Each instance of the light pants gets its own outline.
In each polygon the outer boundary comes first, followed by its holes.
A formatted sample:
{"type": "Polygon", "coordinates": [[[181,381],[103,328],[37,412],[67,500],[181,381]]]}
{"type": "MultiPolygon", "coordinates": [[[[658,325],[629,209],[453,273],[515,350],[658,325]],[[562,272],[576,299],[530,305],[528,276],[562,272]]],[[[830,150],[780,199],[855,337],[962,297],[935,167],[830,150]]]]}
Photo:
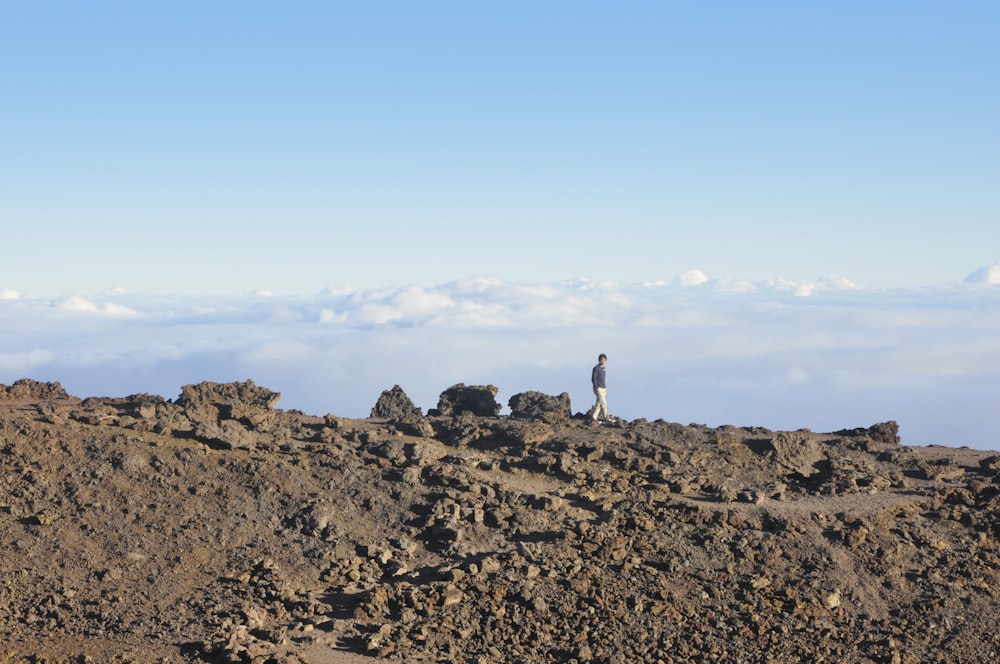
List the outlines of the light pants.
{"type": "Polygon", "coordinates": [[[606,388],[594,388],[594,392],[596,396],[596,402],[594,407],[592,416],[595,421],[601,419],[608,420],[609,416],[606,398],[606,388]]]}

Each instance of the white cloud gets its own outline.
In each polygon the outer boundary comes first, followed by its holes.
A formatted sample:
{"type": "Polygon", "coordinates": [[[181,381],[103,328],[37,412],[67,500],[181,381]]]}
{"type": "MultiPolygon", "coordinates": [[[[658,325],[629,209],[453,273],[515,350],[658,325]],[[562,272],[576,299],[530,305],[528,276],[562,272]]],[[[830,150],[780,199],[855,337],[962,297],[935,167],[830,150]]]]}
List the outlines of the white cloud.
{"type": "Polygon", "coordinates": [[[78,295],[72,295],[56,303],[55,307],[69,311],[89,312],[98,313],[98,306],[92,302],[78,295]]]}
{"type": "Polygon", "coordinates": [[[980,268],[969,274],[965,281],[966,283],[975,284],[1000,285],[1000,263],[980,268]]]}
{"type": "Polygon", "coordinates": [[[799,297],[807,297],[811,295],[813,291],[816,287],[816,284],[810,283],[800,283],[795,289],[795,295],[799,297]]]}
{"type": "Polygon", "coordinates": [[[324,297],[345,297],[354,293],[354,289],[345,287],[330,287],[321,291],[320,295],[324,297]]]}
{"type": "Polygon", "coordinates": [[[403,316],[402,312],[395,307],[389,305],[376,303],[369,303],[362,306],[358,312],[358,316],[361,321],[377,325],[383,325],[390,322],[399,321],[403,316]]]}
{"type": "Polygon", "coordinates": [[[120,294],[114,300],[73,295],[54,302],[30,297],[8,298],[0,308],[6,344],[0,357],[0,384],[26,377],[60,381],[77,396],[156,393],[173,398],[189,382],[251,379],[283,394],[281,407],[356,417],[366,416],[380,392],[398,382],[423,409],[434,407],[439,393],[456,382],[497,384],[501,405],[517,391],[569,392],[575,411],[590,407],[589,371],[599,351],[608,353],[611,410],[622,417],[830,430],[897,419],[909,444],[961,444],[997,448],[1000,422],[990,395],[1000,381],[1000,290],[959,286],[903,291],[864,289],[841,277],[812,281],[707,279],[693,290],[679,279],[671,283],[618,284],[582,280],[542,284],[509,283],[496,279],[462,280],[437,286],[372,290],[328,289],[312,295],[184,299],[120,294]]]}
{"type": "MultiPolygon", "coordinates": [[[[798,281],[788,280],[780,277],[769,279],[762,284],[764,288],[779,292],[790,292],[797,297],[809,297],[818,292],[832,292],[856,290],[858,286],[849,279],[839,276],[825,276],[816,281],[798,281]]],[[[745,293],[758,287],[743,281],[740,290],[745,293]]]]}
{"type": "Polygon", "coordinates": [[[412,287],[403,290],[392,297],[393,304],[400,310],[402,316],[410,317],[433,316],[447,312],[455,307],[455,301],[448,295],[440,291],[428,290],[418,287],[412,287]]]}
{"type": "Polygon", "coordinates": [[[717,284],[717,288],[720,292],[741,293],[750,293],[755,291],[758,289],[757,285],[750,281],[746,280],[720,280],[717,284]]]}
{"type": "Polygon", "coordinates": [[[679,282],[685,286],[696,286],[701,285],[707,282],[708,278],[705,273],[698,269],[693,269],[683,273],[679,277],[679,282]]]}
{"type": "Polygon", "coordinates": [[[20,298],[20,294],[15,290],[7,288],[2,288],[4,289],[0,289],[0,300],[14,300],[20,298]]]}
{"type": "Polygon", "coordinates": [[[823,277],[820,281],[825,287],[831,290],[853,290],[859,287],[851,280],[845,277],[834,275],[823,277]]]}
{"type": "Polygon", "coordinates": [[[125,317],[138,315],[138,312],[128,307],[110,302],[96,303],[79,295],[72,295],[55,302],[55,307],[62,310],[75,312],[96,314],[115,317],[125,317]]]}

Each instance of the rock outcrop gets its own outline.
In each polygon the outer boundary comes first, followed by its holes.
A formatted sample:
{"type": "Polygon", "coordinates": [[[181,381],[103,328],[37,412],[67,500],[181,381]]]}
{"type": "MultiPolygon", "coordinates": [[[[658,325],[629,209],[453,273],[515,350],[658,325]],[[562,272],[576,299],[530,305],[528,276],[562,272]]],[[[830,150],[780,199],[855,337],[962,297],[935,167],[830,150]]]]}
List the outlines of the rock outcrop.
{"type": "Polygon", "coordinates": [[[70,398],[70,396],[59,382],[41,382],[30,379],[21,379],[8,386],[0,385],[0,401],[47,401],[70,398]]]}
{"type": "Polygon", "coordinates": [[[534,390],[513,395],[508,402],[513,418],[535,419],[551,423],[564,422],[572,417],[570,398],[566,392],[554,397],[534,390]]]}
{"type": "Polygon", "coordinates": [[[423,415],[421,409],[416,406],[398,384],[390,389],[382,392],[370,414],[371,418],[381,418],[401,422],[413,422],[419,420],[423,415]]]}
{"type": "Polygon", "coordinates": [[[245,382],[221,384],[208,382],[184,386],[176,404],[194,425],[193,435],[201,441],[229,449],[254,449],[262,442],[266,444],[268,437],[268,426],[276,420],[276,413],[273,408],[280,399],[280,394],[255,385],[250,379],[245,382]]]}
{"type": "Polygon", "coordinates": [[[441,393],[437,407],[429,414],[445,416],[452,416],[465,414],[484,417],[499,415],[501,405],[494,400],[499,390],[494,385],[476,386],[469,386],[459,383],[441,393]]]}

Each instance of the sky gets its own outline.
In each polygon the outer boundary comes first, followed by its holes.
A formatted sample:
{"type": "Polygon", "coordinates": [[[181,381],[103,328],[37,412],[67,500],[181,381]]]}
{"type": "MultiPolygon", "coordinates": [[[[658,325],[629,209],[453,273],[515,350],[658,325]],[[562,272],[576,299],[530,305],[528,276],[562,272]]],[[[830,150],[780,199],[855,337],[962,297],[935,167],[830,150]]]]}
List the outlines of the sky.
{"type": "Polygon", "coordinates": [[[621,415],[685,421],[840,429],[896,418],[910,442],[996,446],[1000,236],[1000,85],[999,5],[994,2],[567,2],[73,2],[0,0],[0,384],[26,376],[58,380],[82,395],[158,392],[170,398],[187,382],[249,378],[283,393],[283,406],[364,416],[380,390],[410,380],[418,406],[433,407],[438,393],[457,381],[571,393],[577,410],[590,398],[586,377],[598,351],[609,354],[609,400],[621,415]]]}

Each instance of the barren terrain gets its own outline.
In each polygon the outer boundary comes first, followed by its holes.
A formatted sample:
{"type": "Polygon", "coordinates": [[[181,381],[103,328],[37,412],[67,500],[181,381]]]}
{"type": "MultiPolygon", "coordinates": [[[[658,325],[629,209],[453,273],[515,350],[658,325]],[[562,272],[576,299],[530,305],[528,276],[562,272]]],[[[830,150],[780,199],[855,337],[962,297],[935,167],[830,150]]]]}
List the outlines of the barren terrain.
{"type": "Polygon", "coordinates": [[[1000,462],[997,452],[901,445],[894,422],[831,433],[644,421],[598,425],[570,412],[568,397],[526,393],[510,399],[511,416],[499,416],[492,386],[454,386],[443,392],[438,407],[424,415],[398,387],[373,397],[373,417],[358,420],[278,410],[279,395],[252,382],[186,385],[175,400],[145,393],[124,398],[74,398],[58,384],[22,380],[0,391],[0,662],[419,662],[494,663],[521,662],[993,662],[1000,658],[1000,462]]]}

